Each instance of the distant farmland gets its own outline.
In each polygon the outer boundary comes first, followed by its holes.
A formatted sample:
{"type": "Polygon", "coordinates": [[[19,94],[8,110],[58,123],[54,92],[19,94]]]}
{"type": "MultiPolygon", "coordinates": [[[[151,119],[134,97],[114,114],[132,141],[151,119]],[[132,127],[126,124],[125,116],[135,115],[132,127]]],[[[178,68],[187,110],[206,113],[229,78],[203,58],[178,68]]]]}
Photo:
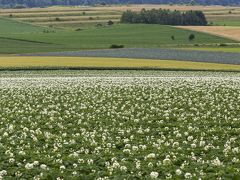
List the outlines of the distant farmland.
{"type": "Polygon", "coordinates": [[[46,52],[67,51],[72,51],[84,49],[108,49],[110,46],[115,44],[120,45],[124,45],[125,48],[144,48],[177,47],[192,46],[196,44],[212,44],[214,45],[222,43],[235,43],[236,41],[193,31],[179,29],[174,27],[157,25],[150,25],[138,24],[134,25],[130,24],[123,24],[105,27],[106,28],[97,28],[79,31],[62,30],[51,28],[46,28],[29,24],[17,22],[13,20],[3,19],[0,18],[0,53],[5,54],[28,53],[46,52]],[[189,35],[195,33],[195,39],[189,42],[189,35]],[[172,36],[176,37],[173,41],[172,36]]]}
{"type": "Polygon", "coordinates": [[[81,27],[86,28],[102,24],[103,26],[106,25],[107,21],[111,20],[115,22],[119,22],[122,12],[128,10],[139,11],[143,8],[148,9],[157,8],[161,8],[165,9],[185,11],[190,10],[202,10],[207,16],[208,21],[216,25],[227,25],[236,26],[240,25],[239,21],[240,15],[240,7],[234,7],[212,6],[182,6],[172,5],[174,6],[166,5],[130,5],[126,6],[113,6],[91,7],[82,7],[78,6],[74,7],[56,7],[42,8],[20,9],[8,9],[0,10],[0,16],[9,17],[20,21],[33,23],[38,25],[51,26],[65,28],[79,28],[81,27]]]}
{"type": "Polygon", "coordinates": [[[222,26],[178,26],[178,27],[189,30],[195,31],[202,32],[219,36],[231,39],[240,41],[240,27],[236,27],[222,26]]]}

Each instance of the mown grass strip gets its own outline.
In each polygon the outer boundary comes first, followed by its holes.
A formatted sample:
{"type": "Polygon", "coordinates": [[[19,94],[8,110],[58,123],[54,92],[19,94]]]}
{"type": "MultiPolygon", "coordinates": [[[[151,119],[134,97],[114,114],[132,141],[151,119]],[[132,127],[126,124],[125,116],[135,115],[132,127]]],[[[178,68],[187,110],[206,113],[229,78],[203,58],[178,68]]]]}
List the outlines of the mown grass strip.
{"type": "Polygon", "coordinates": [[[240,71],[240,65],[221,64],[211,63],[194,62],[188,61],[164,60],[139,59],[117,58],[109,58],[75,57],[9,57],[0,57],[0,69],[4,70],[9,69],[65,69],[110,69],[163,69],[195,70],[203,70],[226,71],[240,71]]]}

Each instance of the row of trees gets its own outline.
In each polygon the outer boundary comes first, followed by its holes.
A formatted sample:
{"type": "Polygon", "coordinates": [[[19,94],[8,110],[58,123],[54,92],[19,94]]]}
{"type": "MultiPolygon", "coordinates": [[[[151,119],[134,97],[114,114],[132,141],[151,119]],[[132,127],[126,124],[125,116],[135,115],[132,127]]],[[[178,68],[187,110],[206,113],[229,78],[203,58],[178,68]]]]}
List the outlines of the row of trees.
{"type": "Polygon", "coordinates": [[[240,0],[0,0],[0,6],[17,7],[25,6],[28,7],[39,7],[43,6],[60,5],[81,5],[106,4],[134,4],[190,4],[195,5],[193,4],[213,5],[211,4],[220,5],[233,5],[240,4],[240,0]]]}
{"type": "Polygon", "coordinates": [[[121,20],[122,23],[137,23],[152,24],[173,25],[201,25],[203,26],[208,24],[208,23],[204,14],[202,11],[193,11],[181,12],[176,10],[172,11],[164,9],[156,9],[148,10],[142,9],[141,12],[134,12],[129,10],[123,13],[121,20]]]}

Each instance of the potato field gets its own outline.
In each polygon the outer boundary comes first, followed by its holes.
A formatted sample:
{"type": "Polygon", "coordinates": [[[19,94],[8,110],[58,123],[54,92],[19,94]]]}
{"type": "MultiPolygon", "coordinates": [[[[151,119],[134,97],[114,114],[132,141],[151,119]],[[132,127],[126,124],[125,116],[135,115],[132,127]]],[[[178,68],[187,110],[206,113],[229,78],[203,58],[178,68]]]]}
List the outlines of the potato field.
{"type": "Polygon", "coordinates": [[[128,71],[35,71],[21,72],[1,71],[0,76],[0,108],[0,179],[100,179],[169,179],[227,179],[240,178],[240,107],[240,73],[208,72],[128,71]]]}

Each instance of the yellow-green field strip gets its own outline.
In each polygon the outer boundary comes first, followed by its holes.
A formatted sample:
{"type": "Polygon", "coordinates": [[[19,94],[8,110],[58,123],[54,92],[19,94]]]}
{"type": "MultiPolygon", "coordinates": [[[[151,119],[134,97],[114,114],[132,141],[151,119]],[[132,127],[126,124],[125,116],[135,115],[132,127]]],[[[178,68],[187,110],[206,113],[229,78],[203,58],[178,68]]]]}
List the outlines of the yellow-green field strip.
{"type": "Polygon", "coordinates": [[[60,68],[58,69],[67,68],[77,68],[81,69],[88,68],[96,69],[100,68],[105,69],[103,68],[112,69],[121,69],[125,68],[132,69],[173,69],[182,70],[180,69],[189,70],[201,70],[234,71],[240,71],[240,65],[221,64],[211,63],[193,62],[187,61],[165,60],[138,59],[114,58],[78,57],[13,57],[5,56],[7,57],[0,56],[0,70],[17,69],[33,69],[44,68],[49,69],[53,68],[55,69],[60,68]]]}

